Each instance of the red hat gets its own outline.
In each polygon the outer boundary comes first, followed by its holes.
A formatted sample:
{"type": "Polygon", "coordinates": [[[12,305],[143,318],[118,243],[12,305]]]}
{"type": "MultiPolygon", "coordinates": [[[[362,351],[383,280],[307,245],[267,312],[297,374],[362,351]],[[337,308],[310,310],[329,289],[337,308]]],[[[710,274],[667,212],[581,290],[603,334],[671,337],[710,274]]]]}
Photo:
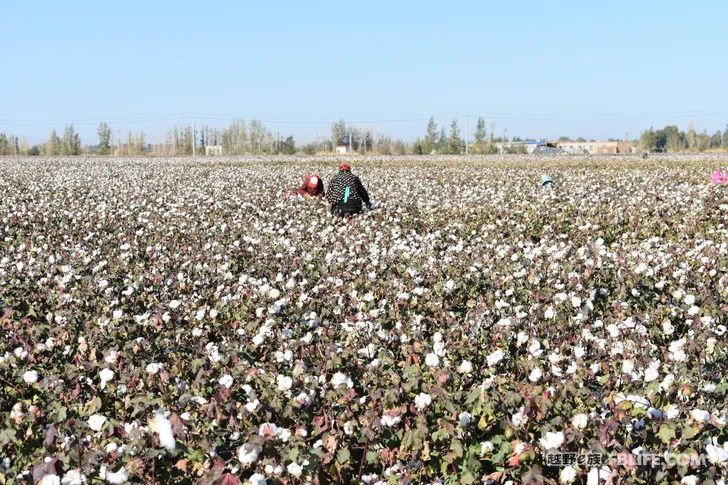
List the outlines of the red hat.
{"type": "Polygon", "coordinates": [[[351,168],[348,164],[344,163],[343,163],[339,165],[338,169],[342,171],[350,171],[351,169],[351,168]]]}
{"type": "Polygon", "coordinates": [[[319,183],[319,179],[317,175],[313,175],[308,177],[307,184],[308,187],[313,189],[317,188],[319,183]]]}

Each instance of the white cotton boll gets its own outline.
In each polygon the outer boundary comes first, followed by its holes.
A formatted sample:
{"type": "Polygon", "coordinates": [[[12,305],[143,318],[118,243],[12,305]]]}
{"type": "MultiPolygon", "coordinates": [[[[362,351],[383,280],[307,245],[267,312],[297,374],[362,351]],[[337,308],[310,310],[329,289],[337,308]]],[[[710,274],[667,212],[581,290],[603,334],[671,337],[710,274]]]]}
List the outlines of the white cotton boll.
{"type": "Polygon", "coordinates": [[[710,418],[710,413],[707,411],[702,410],[698,409],[693,409],[690,414],[691,419],[692,419],[697,422],[701,422],[701,423],[709,420],[710,418]]]}
{"type": "Polygon", "coordinates": [[[433,345],[433,349],[435,354],[440,357],[444,357],[446,353],[445,344],[441,341],[436,341],[433,345]]]}
{"type": "Polygon", "coordinates": [[[668,404],[664,409],[664,415],[668,420],[672,420],[680,416],[680,409],[672,404],[668,404]]]}
{"type": "Polygon", "coordinates": [[[166,417],[163,413],[157,412],[149,421],[149,427],[152,432],[158,434],[160,445],[167,450],[174,450],[176,446],[176,442],[173,433],[170,421],[166,417]]]}
{"type": "Polygon", "coordinates": [[[333,388],[338,388],[345,385],[350,388],[353,387],[353,383],[350,378],[346,375],[340,372],[336,372],[331,378],[330,382],[333,388]]]}
{"type": "Polygon", "coordinates": [[[470,425],[473,421],[473,415],[467,412],[461,412],[458,416],[458,420],[461,427],[466,427],[470,425]]]}
{"type": "Polygon", "coordinates": [[[680,484],[683,485],[697,485],[698,483],[698,477],[694,475],[689,475],[682,477],[680,484]]]}
{"type": "Polygon", "coordinates": [[[289,429],[285,428],[280,428],[277,433],[278,438],[283,442],[288,442],[291,436],[291,433],[289,429]]]}
{"type": "Polygon", "coordinates": [[[60,477],[57,476],[59,475],[53,474],[45,474],[41,479],[39,483],[39,485],[59,485],[61,484],[60,477]]]}
{"type": "Polygon", "coordinates": [[[494,366],[504,358],[504,352],[500,349],[498,349],[493,352],[486,357],[487,362],[488,366],[494,366]]]}
{"type": "Polygon", "coordinates": [[[696,300],[695,296],[691,294],[686,294],[683,300],[686,305],[690,306],[694,305],[694,304],[696,300]]]}
{"type": "Polygon", "coordinates": [[[145,369],[147,373],[152,374],[156,374],[160,371],[163,366],[161,363],[151,363],[147,365],[145,369]]]}
{"type": "Polygon", "coordinates": [[[61,481],[61,485],[83,485],[87,483],[87,480],[86,476],[76,469],[73,469],[66,472],[63,477],[61,481]]]}
{"type": "Polygon", "coordinates": [[[576,470],[573,466],[569,465],[562,468],[559,473],[559,479],[560,483],[565,484],[570,484],[574,482],[577,476],[576,470]]]}
{"type": "Polygon", "coordinates": [[[588,421],[588,417],[585,413],[580,413],[573,416],[571,422],[573,427],[580,430],[585,429],[587,425],[588,421]]]}
{"type": "Polygon", "coordinates": [[[708,461],[716,465],[722,465],[728,463],[728,440],[725,441],[722,446],[717,443],[717,440],[714,440],[714,442],[706,446],[706,450],[708,461]]]}
{"type": "Polygon", "coordinates": [[[645,371],[644,378],[645,383],[648,383],[653,381],[659,378],[659,372],[657,368],[650,366],[652,367],[648,367],[645,371]]]}
{"type": "Polygon", "coordinates": [[[107,419],[105,416],[98,414],[93,414],[88,419],[88,424],[91,429],[97,432],[101,430],[103,426],[107,419]]]}
{"type": "Polygon", "coordinates": [[[285,392],[291,389],[292,385],[292,378],[288,376],[282,375],[277,375],[276,380],[278,390],[285,392]]]}
{"type": "Polygon", "coordinates": [[[540,380],[543,374],[541,369],[537,367],[530,372],[529,377],[528,377],[531,382],[536,382],[540,380]]]}
{"type": "Polygon", "coordinates": [[[473,368],[471,361],[467,360],[463,360],[457,369],[459,373],[466,374],[468,374],[472,372],[473,368]]]}
{"type": "Polygon", "coordinates": [[[267,481],[264,475],[263,475],[259,473],[255,473],[249,477],[247,481],[248,485],[267,485],[267,481]]]}
{"type": "Polygon", "coordinates": [[[311,401],[311,397],[307,394],[303,392],[301,392],[293,399],[301,406],[307,406],[311,401]]]}
{"type": "Polygon", "coordinates": [[[425,408],[431,404],[432,400],[431,396],[426,393],[420,393],[414,398],[416,408],[421,411],[425,408]]]}
{"type": "Polygon", "coordinates": [[[30,370],[25,372],[22,377],[24,382],[27,384],[32,384],[38,381],[38,372],[34,370],[30,370]]]}
{"type": "Polygon", "coordinates": [[[519,428],[526,424],[529,418],[524,414],[524,407],[521,407],[518,412],[512,415],[511,421],[514,427],[519,428]]]}
{"type": "Polygon", "coordinates": [[[523,344],[527,342],[529,338],[528,334],[522,331],[519,331],[517,335],[516,343],[519,347],[523,344]]]}
{"type": "Polygon", "coordinates": [[[299,477],[302,473],[303,469],[300,465],[294,462],[294,463],[289,464],[286,468],[289,474],[290,474],[295,477],[299,477]]]}
{"type": "Polygon", "coordinates": [[[425,364],[430,367],[437,367],[439,364],[439,357],[434,353],[428,353],[425,358],[425,364]]]}
{"type": "Polygon", "coordinates": [[[262,447],[256,444],[248,442],[238,448],[237,453],[237,457],[240,463],[245,466],[249,465],[256,462],[262,450],[262,447]]]}
{"type": "Polygon", "coordinates": [[[553,319],[555,316],[555,312],[552,306],[550,306],[545,310],[544,315],[544,317],[547,319],[553,319]]]}
{"type": "Polygon", "coordinates": [[[532,339],[530,345],[529,343],[528,349],[529,353],[534,357],[539,357],[543,352],[542,348],[541,350],[541,345],[539,341],[535,339],[532,339]]]}
{"type": "Polygon", "coordinates": [[[392,416],[388,414],[384,414],[381,418],[381,422],[383,426],[391,427],[395,426],[401,421],[401,417],[399,416],[392,416]]]}
{"type": "Polygon", "coordinates": [[[278,435],[278,428],[276,424],[267,422],[260,425],[259,429],[258,434],[264,438],[272,438],[278,435]]]}
{"type": "Polygon", "coordinates": [[[114,372],[111,369],[105,368],[99,372],[100,386],[101,389],[104,389],[107,383],[108,382],[112,380],[114,376],[114,372]]]}
{"type": "Polygon", "coordinates": [[[560,431],[558,432],[546,432],[544,436],[539,441],[539,443],[544,449],[549,450],[557,449],[563,444],[564,440],[564,433],[560,431]]]}
{"type": "Polygon", "coordinates": [[[106,467],[107,466],[103,465],[100,471],[100,475],[102,479],[105,479],[107,483],[116,484],[125,484],[128,480],[128,474],[123,465],[117,472],[111,472],[107,471],[106,467]]]}
{"type": "Polygon", "coordinates": [[[684,344],[686,343],[686,339],[684,338],[671,342],[668,348],[670,359],[679,362],[683,362],[687,360],[687,356],[683,349],[684,344]]]}
{"type": "Polygon", "coordinates": [[[219,382],[219,384],[229,389],[232,386],[233,382],[233,378],[230,374],[226,374],[220,378],[218,382],[219,382]]]}
{"type": "Polygon", "coordinates": [[[172,300],[171,302],[170,300],[169,307],[174,310],[178,308],[181,305],[181,301],[179,300],[172,300]]]}

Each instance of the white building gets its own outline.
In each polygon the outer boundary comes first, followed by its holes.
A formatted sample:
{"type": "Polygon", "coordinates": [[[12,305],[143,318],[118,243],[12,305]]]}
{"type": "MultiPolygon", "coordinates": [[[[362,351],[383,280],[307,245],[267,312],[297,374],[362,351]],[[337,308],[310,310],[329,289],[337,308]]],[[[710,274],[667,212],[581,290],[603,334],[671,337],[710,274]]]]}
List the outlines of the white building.
{"type": "Polygon", "coordinates": [[[354,152],[354,150],[347,145],[336,145],[335,150],[336,154],[340,154],[342,155],[349,154],[354,152]]]}
{"type": "Polygon", "coordinates": [[[215,155],[223,155],[223,149],[222,145],[206,145],[205,148],[205,154],[206,156],[215,155]]]}

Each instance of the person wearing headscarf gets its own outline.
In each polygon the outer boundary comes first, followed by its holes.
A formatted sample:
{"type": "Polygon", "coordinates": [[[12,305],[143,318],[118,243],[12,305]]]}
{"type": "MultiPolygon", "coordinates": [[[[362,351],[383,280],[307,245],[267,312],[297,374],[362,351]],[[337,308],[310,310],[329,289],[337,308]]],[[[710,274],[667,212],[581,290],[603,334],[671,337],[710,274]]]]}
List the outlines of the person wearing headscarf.
{"type": "Polygon", "coordinates": [[[298,195],[306,197],[322,197],[324,194],[324,186],[323,181],[320,176],[313,174],[315,175],[307,175],[304,179],[304,181],[302,185],[294,191],[293,190],[292,195],[298,195]]]}
{"type": "Polygon", "coordinates": [[[331,210],[332,214],[340,216],[351,216],[362,211],[364,205],[371,210],[371,204],[368,193],[358,177],[351,173],[351,167],[347,164],[343,163],[338,166],[338,172],[333,178],[329,184],[329,188],[326,197],[331,206],[331,210]]]}

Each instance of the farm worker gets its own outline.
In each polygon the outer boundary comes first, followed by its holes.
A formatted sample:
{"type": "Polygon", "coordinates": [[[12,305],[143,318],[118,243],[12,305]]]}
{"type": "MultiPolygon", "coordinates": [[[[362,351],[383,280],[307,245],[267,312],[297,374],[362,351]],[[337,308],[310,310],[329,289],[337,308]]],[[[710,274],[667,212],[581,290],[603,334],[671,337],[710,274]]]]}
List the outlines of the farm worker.
{"type": "Polygon", "coordinates": [[[554,184],[553,179],[549,176],[544,174],[541,178],[541,184],[542,188],[552,189],[550,188],[552,188],[554,184]]]}
{"type": "Polygon", "coordinates": [[[324,195],[324,186],[323,181],[320,176],[313,174],[315,175],[307,175],[304,179],[304,181],[302,185],[291,194],[311,197],[320,197],[324,195]]]}
{"type": "Polygon", "coordinates": [[[343,163],[338,166],[339,171],[333,178],[329,185],[329,190],[326,195],[328,201],[331,205],[331,213],[340,216],[349,216],[361,212],[362,208],[362,203],[366,204],[367,208],[371,209],[371,204],[368,193],[362,184],[359,178],[351,173],[351,167],[347,164],[343,163]]]}
{"type": "Polygon", "coordinates": [[[721,185],[728,184],[728,175],[727,175],[720,171],[714,171],[711,176],[711,183],[714,185],[721,185]]]}

